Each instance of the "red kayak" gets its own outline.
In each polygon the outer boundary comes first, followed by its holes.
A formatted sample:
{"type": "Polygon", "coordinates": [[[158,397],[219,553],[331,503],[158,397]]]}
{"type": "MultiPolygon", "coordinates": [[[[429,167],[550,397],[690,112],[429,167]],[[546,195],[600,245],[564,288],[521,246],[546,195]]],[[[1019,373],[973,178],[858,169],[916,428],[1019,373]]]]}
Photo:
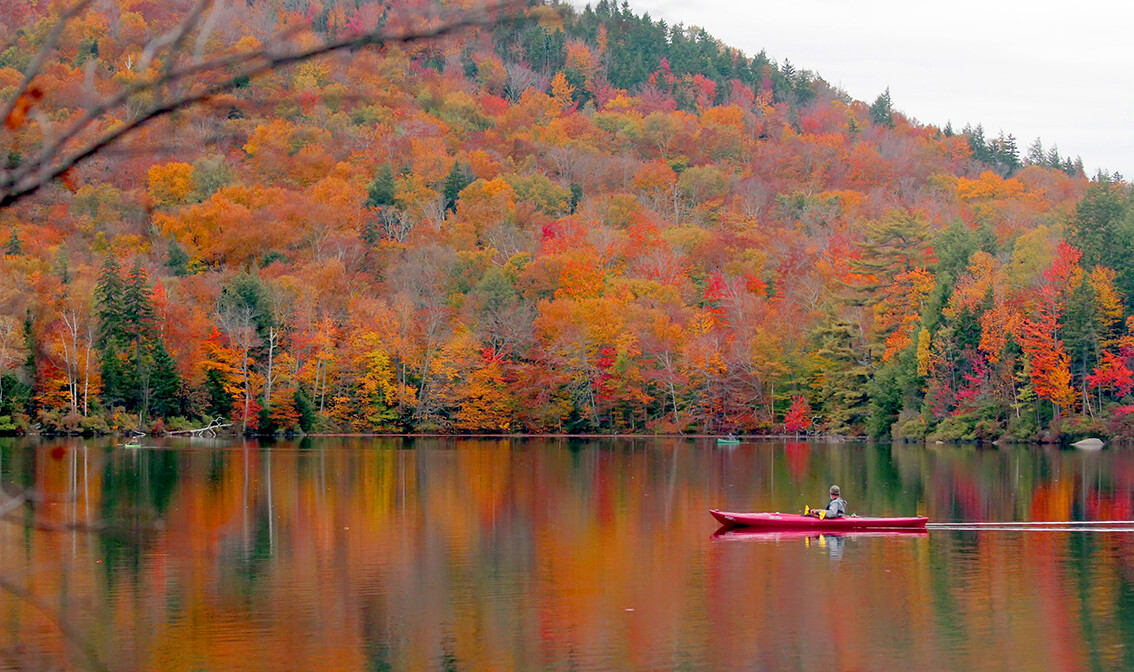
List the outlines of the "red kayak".
{"type": "Polygon", "coordinates": [[[816,517],[797,514],[773,513],[743,513],[727,512],[711,509],[709,513],[725,527],[743,527],[773,530],[848,530],[925,529],[928,517],[868,517],[850,516],[828,519],[820,519],[816,517]]]}

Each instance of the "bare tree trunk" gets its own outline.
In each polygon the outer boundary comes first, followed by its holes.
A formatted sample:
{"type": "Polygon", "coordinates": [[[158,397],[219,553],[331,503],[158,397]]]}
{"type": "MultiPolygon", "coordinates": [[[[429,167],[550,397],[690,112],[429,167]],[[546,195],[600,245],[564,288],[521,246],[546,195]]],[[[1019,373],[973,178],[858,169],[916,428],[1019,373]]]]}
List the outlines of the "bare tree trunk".
{"type": "Polygon", "coordinates": [[[89,387],[89,371],[91,344],[93,339],[88,328],[88,335],[84,357],[83,382],[83,415],[88,416],[89,387]]]}
{"type": "Polygon", "coordinates": [[[274,349],[278,338],[278,333],[275,326],[269,327],[268,348],[268,361],[266,379],[266,386],[264,400],[264,409],[270,416],[271,397],[273,382],[274,349]]]}
{"type": "Polygon", "coordinates": [[[250,411],[250,389],[248,357],[248,348],[242,349],[242,371],[244,395],[244,408],[242,416],[242,434],[246,433],[248,418],[250,411]]]}
{"type": "Polygon", "coordinates": [[[325,409],[326,385],[326,361],[321,357],[317,366],[316,379],[316,387],[314,391],[319,397],[319,408],[321,414],[325,409]]]}
{"type": "Polygon", "coordinates": [[[77,413],[79,408],[78,351],[79,316],[77,311],[71,310],[64,310],[61,314],[61,319],[65,328],[65,333],[60,335],[60,343],[62,348],[70,403],[72,412],[77,413]]]}

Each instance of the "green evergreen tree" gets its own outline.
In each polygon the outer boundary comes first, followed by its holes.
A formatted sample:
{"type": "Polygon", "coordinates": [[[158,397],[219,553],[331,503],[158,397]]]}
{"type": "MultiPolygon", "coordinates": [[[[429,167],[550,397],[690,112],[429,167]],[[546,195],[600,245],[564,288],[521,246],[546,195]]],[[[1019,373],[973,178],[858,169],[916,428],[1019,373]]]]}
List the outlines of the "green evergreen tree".
{"type": "Polygon", "coordinates": [[[130,404],[130,390],[134,387],[124,351],[128,342],[123,301],[125,288],[117,258],[111,254],[105,261],[95,291],[96,304],[99,320],[96,344],[99,349],[102,384],[101,400],[107,408],[125,407],[130,404]]]}
{"type": "Polygon", "coordinates": [[[95,289],[95,295],[99,324],[96,344],[103,349],[112,342],[121,342],[125,340],[124,314],[123,303],[124,285],[117,259],[111,254],[104,262],[101,274],[95,289]]]}
{"type": "Polygon", "coordinates": [[[312,401],[300,387],[296,392],[294,396],[297,411],[299,415],[299,426],[301,431],[305,433],[310,433],[314,427],[317,416],[317,410],[312,401]]]}
{"type": "Polygon", "coordinates": [[[33,397],[31,387],[12,374],[5,374],[0,380],[0,387],[3,391],[3,396],[0,402],[0,415],[10,416],[16,413],[31,413],[30,405],[33,397]]]}
{"type": "Polygon", "coordinates": [[[225,391],[221,375],[216,370],[210,370],[206,373],[204,386],[207,397],[207,411],[215,417],[230,417],[233,410],[233,397],[225,391]]]}
{"type": "Polygon", "coordinates": [[[911,347],[904,350],[879,369],[872,377],[866,388],[869,399],[869,414],[866,425],[867,433],[874,438],[888,439],[892,437],[893,426],[897,422],[902,411],[916,411],[921,405],[921,387],[917,372],[916,347],[911,347]]]}
{"type": "Polygon", "coordinates": [[[996,140],[989,142],[990,163],[994,166],[998,174],[1004,177],[1008,177],[1016,172],[1021,167],[1016,139],[1012,135],[1001,132],[996,140]]]}
{"type": "Polygon", "coordinates": [[[22,243],[19,237],[17,229],[13,226],[9,237],[4,246],[4,254],[7,256],[20,256],[22,253],[22,243]]]}
{"type": "Polygon", "coordinates": [[[443,187],[443,194],[446,210],[455,210],[459,195],[461,191],[474,181],[474,177],[469,170],[467,166],[460,161],[456,161],[446,178],[443,187]]]}
{"type": "Polygon", "coordinates": [[[1121,230],[1128,204],[1121,187],[1105,177],[1093,181],[1076,207],[1075,215],[1068,232],[1068,242],[1083,252],[1082,265],[1089,269],[1097,265],[1112,266],[1122,257],[1127,256],[1127,241],[1123,239],[1121,230]]]}
{"type": "Polygon", "coordinates": [[[1062,170],[1062,159],[1057,145],[1053,145],[1048,152],[1044,163],[1047,167],[1059,170],[1062,170]]]}
{"type": "Polygon", "coordinates": [[[858,244],[862,251],[861,257],[852,261],[852,267],[856,272],[877,278],[877,284],[861,288],[870,291],[890,283],[897,274],[920,267],[924,268],[929,265],[931,236],[928,222],[923,216],[895,209],[879,220],[868,221],[865,226],[865,240],[858,244]]]}
{"type": "Polygon", "coordinates": [[[382,166],[368,188],[367,206],[372,208],[390,206],[395,204],[396,186],[395,177],[391,167],[388,163],[382,166]]]}
{"type": "Polygon", "coordinates": [[[151,397],[153,379],[151,375],[156,339],[154,310],[147,275],[140,262],[136,262],[124,279],[116,259],[109,257],[105,262],[95,293],[99,320],[97,344],[100,349],[102,380],[102,399],[104,404],[111,408],[120,406],[131,412],[146,412],[145,404],[151,397]]]}
{"type": "Polygon", "coordinates": [[[171,240],[167,249],[167,255],[166,266],[174,276],[184,276],[189,274],[188,265],[190,261],[190,257],[176,240],[171,240]]]}
{"type": "Polygon", "coordinates": [[[362,226],[360,237],[367,246],[372,248],[377,246],[381,242],[383,235],[374,216],[366,216],[362,226]]]}
{"type": "Polygon", "coordinates": [[[582,185],[576,182],[570,182],[570,192],[569,213],[574,214],[583,197],[583,189],[582,185]]]}
{"type": "Polygon", "coordinates": [[[100,366],[102,382],[102,388],[101,397],[103,405],[108,408],[127,407],[131,401],[129,394],[134,385],[130,373],[132,369],[125,357],[120,351],[120,341],[115,340],[107,343],[100,349],[100,366]]]}
{"type": "Polygon", "coordinates": [[[1129,187],[1114,181],[1107,175],[1099,174],[1093,181],[1076,207],[1075,214],[1068,228],[1068,242],[1083,252],[1081,263],[1088,270],[1099,265],[1113,269],[1116,273],[1116,286],[1128,297],[1134,297],[1134,207],[1129,187]]]}
{"type": "Polygon", "coordinates": [[[151,340],[154,335],[154,323],[155,319],[151,293],[146,272],[141,266],[140,262],[136,262],[125,280],[122,297],[123,323],[127,338],[137,347],[151,340]]]}
{"type": "Polygon", "coordinates": [[[891,95],[888,86],[885,91],[876,98],[869,108],[869,113],[873,123],[891,128],[894,127],[892,104],[891,95]]]}
{"type": "Polygon", "coordinates": [[[152,371],[150,377],[150,412],[153,416],[165,418],[180,415],[183,407],[181,389],[181,380],[176,368],[176,363],[160,338],[154,340],[152,351],[152,371]]]}

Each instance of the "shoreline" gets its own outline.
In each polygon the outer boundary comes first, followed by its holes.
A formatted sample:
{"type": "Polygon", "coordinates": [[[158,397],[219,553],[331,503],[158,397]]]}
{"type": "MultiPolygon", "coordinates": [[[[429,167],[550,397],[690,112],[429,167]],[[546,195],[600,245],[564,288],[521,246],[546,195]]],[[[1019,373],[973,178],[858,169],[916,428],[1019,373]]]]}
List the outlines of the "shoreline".
{"type": "MultiPolygon", "coordinates": [[[[30,433],[2,435],[13,438],[39,438],[43,439],[62,438],[112,438],[124,439],[161,438],[274,440],[298,440],[306,438],[369,438],[487,440],[518,439],[522,440],[537,439],[579,440],[608,439],[630,440],[657,439],[720,440],[728,435],[716,434],[665,434],[531,433],[450,433],[428,432],[354,433],[252,434],[242,435],[221,432],[211,436],[196,436],[164,434],[110,433],[30,433]]],[[[1069,447],[1083,438],[1096,438],[1106,445],[1128,445],[1129,441],[1105,436],[1085,437],[1074,435],[1062,435],[1056,440],[962,440],[944,441],[938,440],[878,439],[863,435],[834,435],[738,434],[732,436],[741,443],[776,441],[822,444],[861,443],[882,443],[930,446],[956,444],[999,448],[1003,446],[1036,446],[1069,447]]],[[[732,447],[740,444],[725,444],[732,447]]]]}

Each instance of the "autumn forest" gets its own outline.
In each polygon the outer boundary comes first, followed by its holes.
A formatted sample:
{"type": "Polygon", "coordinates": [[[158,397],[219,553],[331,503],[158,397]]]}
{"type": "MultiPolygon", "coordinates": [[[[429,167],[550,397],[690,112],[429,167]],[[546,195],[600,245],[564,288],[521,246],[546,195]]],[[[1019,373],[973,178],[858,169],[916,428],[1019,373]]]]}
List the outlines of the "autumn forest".
{"type": "MultiPolygon", "coordinates": [[[[398,432],[483,433],[693,433],[838,434],[914,440],[1042,441],[1092,436],[1134,440],[1134,194],[1122,176],[1101,171],[1092,176],[1047,138],[1022,147],[1011,133],[920,124],[886,93],[860,102],[782,55],[742,54],[698,29],[666,24],[607,0],[585,7],[535,0],[427,39],[382,42],[279,63],[212,91],[205,80],[159,78],[172,67],[267,53],[278,43],[316,46],[385,27],[425,26],[438,7],[418,0],[251,0],[235,3],[104,0],[59,20],[74,3],[34,0],[0,7],[0,184],[18,187],[41,148],[81,141],[60,129],[90,113],[92,99],[117,101],[85,129],[111,135],[177,91],[200,100],[162,112],[0,209],[0,432],[166,432],[223,422],[239,433],[398,432]]],[[[472,11],[473,3],[450,0],[442,11],[472,11]]]]}

